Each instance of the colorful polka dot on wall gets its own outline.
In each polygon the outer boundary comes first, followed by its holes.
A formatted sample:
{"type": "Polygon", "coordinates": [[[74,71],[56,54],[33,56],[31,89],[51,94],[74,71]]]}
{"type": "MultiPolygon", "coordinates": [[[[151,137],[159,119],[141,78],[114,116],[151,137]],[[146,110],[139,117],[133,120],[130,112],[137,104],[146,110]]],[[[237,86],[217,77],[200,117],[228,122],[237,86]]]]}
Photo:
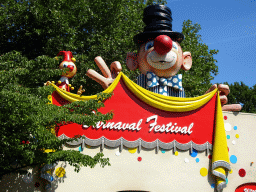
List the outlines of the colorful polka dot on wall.
{"type": "Polygon", "coordinates": [[[139,157],[137,159],[139,162],[143,160],[141,159],[143,158],[139,157]]]}
{"type": "Polygon", "coordinates": [[[231,131],[232,129],[232,128],[231,124],[227,123],[224,123],[225,132],[226,131],[231,131]]]}
{"type": "Polygon", "coordinates": [[[238,139],[239,138],[239,134],[237,134],[234,136],[238,139]]]}
{"type": "Polygon", "coordinates": [[[177,150],[175,153],[175,156],[179,156],[177,155],[179,154],[177,150]]]}
{"type": "Polygon", "coordinates": [[[196,158],[196,159],[197,164],[200,160],[199,158],[196,158]]]}
{"type": "Polygon", "coordinates": [[[211,188],[215,188],[215,184],[211,184],[211,188]]]}
{"type": "Polygon", "coordinates": [[[163,153],[167,152],[163,149],[161,149],[161,152],[163,153]]]}
{"type": "Polygon", "coordinates": [[[224,120],[227,120],[227,116],[224,116],[224,120]]]}
{"type": "Polygon", "coordinates": [[[137,148],[129,148],[128,151],[133,154],[134,153],[137,151],[137,148]]]}
{"type": "Polygon", "coordinates": [[[246,172],[242,167],[239,171],[239,175],[240,177],[244,177],[246,174],[246,172]]]}
{"type": "Polygon", "coordinates": [[[227,139],[230,139],[230,135],[227,135],[227,139]]]}
{"type": "Polygon", "coordinates": [[[58,167],[55,171],[55,175],[58,177],[64,177],[64,176],[66,173],[65,169],[62,167],[58,167]]]}
{"type": "Polygon", "coordinates": [[[198,153],[197,150],[193,149],[192,153],[189,154],[193,157],[196,157],[198,153]]]}
{"type": "Polygon", "coordinates": [[[234,164],[237,163],[237,157],[235,155],[231,155],[230,158],[230,162],[234,164]]]}
{"type": "Polygon", "coordinates": [[[228,178],[226,178],[226,184],[228,184],[228,178]]]}
{"type": "Polygon", "coordinates": [[[237,126],[234,126],[234,130],[237,130],[237,126]]]}
{"type": "Polygon", "coordinates": [[[203,175],[203,177],[207,176],[208,172],[208,170],[204,167],[200,169],[200,173],[202,177],[203,175]]]}

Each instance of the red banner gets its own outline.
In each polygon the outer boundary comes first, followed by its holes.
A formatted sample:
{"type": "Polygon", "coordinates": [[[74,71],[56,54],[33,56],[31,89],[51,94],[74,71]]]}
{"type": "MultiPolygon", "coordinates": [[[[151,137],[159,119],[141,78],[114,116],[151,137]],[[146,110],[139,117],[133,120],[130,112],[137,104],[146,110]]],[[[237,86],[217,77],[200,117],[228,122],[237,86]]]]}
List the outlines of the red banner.
{"type": "MultiPolygon", "coordinates": [[[[191,141],[198,145],[206,144],[205,143],[213,144],[213,136],[215,124],[216,102],[216,93],[212,98],[212,99],[200,108],[187,112],[171,112],[158,109],[151,106],[139,99],[136,95],[132,93],[121,78],[113,92],[113,96],[104,102],[105,107],[98,110],[103,113],[109,112],[112,110],[114,114],[114,118],[105,124],[99,121],[95,127],[90,127],[80,125],[73,123],[61,126],[57,131],[56,135],[59,137],[63,134],[68,137],[71,138],[77,135],[82,135],[91,140],[95,140],[103,137],[109,140],[116,140],[122,138],[131,142],[140,139],[146,142],[152,142],[158,139],[160,141],[164,143],[170,143],[175,140],[181,144],[185,144],[191,141]]],[[[68,103],[55,92],[52,96],[52,102],[56,105],[62,105],[68,103]]]]}

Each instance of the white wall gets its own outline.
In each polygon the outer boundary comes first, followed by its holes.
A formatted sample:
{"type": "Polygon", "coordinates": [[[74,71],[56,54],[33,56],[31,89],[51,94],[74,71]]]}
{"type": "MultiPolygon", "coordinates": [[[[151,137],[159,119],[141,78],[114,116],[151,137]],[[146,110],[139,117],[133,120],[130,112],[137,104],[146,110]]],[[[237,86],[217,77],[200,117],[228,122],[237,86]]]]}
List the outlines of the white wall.
{"type": "MultiPolygon", "coordinates": [[[[126,190],[136,190],[156,192],[164,192],[175,191],[190,192],[199,191],[212,192],[215,190],[210,186],[215,182],[210,171],[210,164],[211,160],[206,156],[206,152],[198,153],[196,158],[190,156],[188,151],[179,151],[178,157],[174,155],[172,150],[162,153],[160,150],[157,155],[155,150],[147,150],[143,149],[140,153],[131,154],[125,147],[119,156],[115,155],[119,148],[112,149],[108,148],[104,148],[103,152],[105,156],[109,158],[111,165],[104,168],[97,166],[94,169],[83,167],[79,173],[74,172],[74,168],[68,165],[65,169],[66,175],[62,182],[58,181],[53,183],[56,192],[86,191],[91,192],[114,192],[126,190]],[[200,175],[200,169],[204,167],[208,169],[208,175],[204,177],[200,175]],[[143,158],[141,162],[136,159],[139,157],[143,158]],[[201,159],[198,163],[194,160],[197,158],[201,159]],[[184,162],[186,157],[190,162],[184,162]]],[[[247,113],[222,112],[229,118],[223,122],[230,123],[232,130],[225,133],[231,137],[228,139],[229,155],[236,155],[238,160],[236,164],[231,163],[232,173],[228,175],[228,184],[224,191],[229,192],[233,192],[240,184],[251,182],[256,182],[256,136],[255,132],[256,122],[256,115],[247,113]],[[245,177],[240,177],[238,172],[241,168],[245,169],[246,173],[245,177]],[[232,129],[237,125],[237,130],[232,129]],[[239,133],[239,138],[234,137],[239,133]],[[235,144],[231,144],[234,139],[235,144]],[[251,165],[255,160],[255,163],[251,165]]],[[[36,190],[44,192],[42,179],[36,177],[37,173],[34,171],[35,177],[31,184],[25,184],[17,175],[7,176],[0,182],[0,191],[6,191],[11,188],[9,191],[35,191],[34,182],[39,181],[42,185],[36,190]]],[[[92,156],[101,151],[99,146],[94,148],[85,148],[82,153],[92,156]]],[[[71,149],[78,150],[78,146],[71,149]]]]}

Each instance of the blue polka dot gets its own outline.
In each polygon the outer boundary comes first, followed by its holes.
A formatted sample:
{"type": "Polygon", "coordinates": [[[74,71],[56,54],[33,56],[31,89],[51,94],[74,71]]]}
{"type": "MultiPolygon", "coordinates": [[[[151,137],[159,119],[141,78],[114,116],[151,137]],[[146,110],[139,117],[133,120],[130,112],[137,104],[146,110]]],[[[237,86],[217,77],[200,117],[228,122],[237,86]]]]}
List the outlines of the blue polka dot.
{"type": "Polygon", "coordinates": [[[199,158],[196,158],[196,162],[198,163],[200,161],[199,158]]]}
{"type": "Polygon", "coordinates": [[[226,184],[228,184],[228,179],[226,177],[226,184]]]}
{"type": "Polygon", "coordinates": [[[211,184],[211,188],[215,188],[215,184],[211,184]]]}
{"type": "Polygon", "coordinates": [[[197,150],[193,149],[193,152],[190,154],[192,157],[196,157],[198,153],[197,150]]]}
{"type": "Polygon", "coordinates": [[[79,150],[80,152],[83,151],[82,147],[80,145],[79,150]]]}
{"type": "Polygon", "coordinates": [[[230,139],[230,135],[227,135],[227,139],[230,139]]]}
{"type": "Polygon", "coordinates": [[[237,130],[237,126],[234,126],[234,130],[237,130]]]}
{"type": "Polygon", "coordinates": [[[230,158],[230,162],[234,164],[237,163],[237,157],[235,155],[231,155],[230,158]]]}

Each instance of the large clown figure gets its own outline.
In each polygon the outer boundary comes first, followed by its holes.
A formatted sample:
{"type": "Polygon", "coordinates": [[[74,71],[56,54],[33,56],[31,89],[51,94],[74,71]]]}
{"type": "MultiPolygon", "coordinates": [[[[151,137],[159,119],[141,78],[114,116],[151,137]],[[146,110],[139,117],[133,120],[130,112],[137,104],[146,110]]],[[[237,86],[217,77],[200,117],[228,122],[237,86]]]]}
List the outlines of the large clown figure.
{"type": "MultiPolygon", "coordinates": [[[[141,74],[137,79],[137,84],[153,92],[168,96],[185,97],[185,93],[182,84],[182,75],[178,73],[180,69],[187,71],[192,67],[192,57],[190,52],[183,52],[180,44],[184,38],[182,33],[172,31],[172,14],[170,9],[163,5],[150,5],[145,8],[143,16],[143,21],[146,25],[143,32],[135,35],[133,39],[138,48],[138,53],[127,53],[126,64],[130,70],[140,69],[141,74]]],[[[99,56],[95,58],[95,62],[103,73],[104,77],[91,69],[88,70],[87,75],[102,85],[105,90],[113,81],[115,77],[122,69],[120,64],[117,60],[110,65],[111,72],[102,58],[99,56]]],[[[241,105],[237,104],[229,105],[223,105],[227,103],[227,96],[230,91],[228,86],[222,84],[218,86],[220,93],[220,98],[224,111],[241,111],[241,105]]],[[[213,85],[206,93],[207,93],[217,88],[217,85],[213,85]]]]}
{"type": "Polygon", "coordinates": [[[70,92],[71,85],[69,83],[69,78],[71,78],[76,74],[77,70],[76,65],[73,63],[76,61],[72,54],[72,52],[68,51],[60,51],[57,55],[57,56],[64,55],[63,60],[60,64],[60,69],[65,69],[66,67],[67,71],[65,73],[64,71],[59,81],[58,82],[58,87],[66,91],[70,92]]]}

